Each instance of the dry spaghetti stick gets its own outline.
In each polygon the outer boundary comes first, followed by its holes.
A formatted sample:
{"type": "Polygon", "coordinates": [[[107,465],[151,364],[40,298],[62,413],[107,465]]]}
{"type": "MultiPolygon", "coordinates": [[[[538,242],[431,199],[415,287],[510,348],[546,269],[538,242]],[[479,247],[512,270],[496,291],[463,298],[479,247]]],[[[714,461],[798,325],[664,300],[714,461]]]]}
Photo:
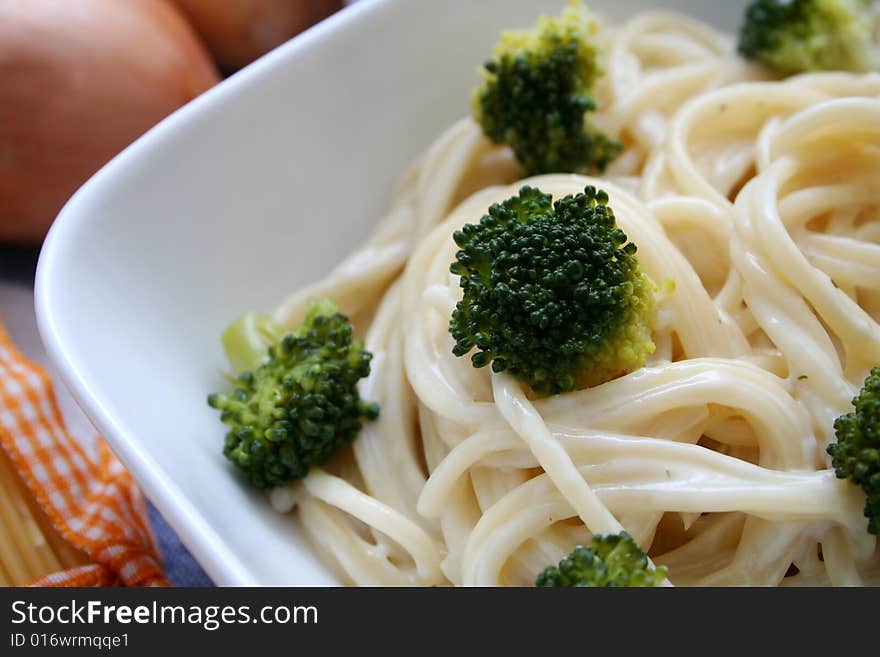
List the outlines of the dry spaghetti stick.
{"type": "Polygon", "coordinates": [[[62,537],[43,510],[27,489],[23,489],[24,493],[24,500],[36,523],[48,543],[46,550],[51,553],[54,560],[60,563],[60,566],[53,568],[52,572],[59,570],[72,568],[90,563],[89,557],[62,537]]]}
{"type": "Polygon", "coordinates": [[[8,587],[12,586],[11,580],[9,576],[6,572],[1,559],[0,560],[0,587],[8,587]]]}
{"type": "Polygon", "coordinates": [[[4,518],[0,517],[0,559],[9,573],[13,585],[18,586],[23,586],[39,576],[39,573],[33,572],[29,569],[18,548],[10,537],[10,528],[6,526],[4,518]]]}
{"type": "MultiPolygon", "coordinates": [[[[40,555],[27,524],[33,524],[30,514],[25,515],[21,512],[27,512],[27,508],[21,509],[13,499],[9,489],[15,489],[16,482],[9,480],[0,470],[0,517],[7,528],[8,536],[11,542],[16,545],[30,572],[39,576],[49,571],[50,567],[40,555]]],[[[43,540],[42,533],[38,538],[43,540]]]]}
{"type": "Polygon", "coordinates": [[[17,474],[5,453],[0,453],[0,482],[6,482],[6,492],[10,499],[6,502],[0,498],[0,504],[7,506],[10,510],[15,509],[21,517],[22,529],[26,533],[27,543],[31,549],[26,553],[39,561],[37,568],[41,576],[61,569],[61,563],[52,550],[37,520],[39,513],[29,506],[28,500],[31,496],[30,492],[17,474]]]}
{"type": "Polygon", "coordinates": [[[29,512],[30,516],[34,523],[33,530],[41,534],[45,541],[37,546],[50,566],[45,573],[54,572],[84,565],[91,562],[86,554],[72,545],[61,536],[31,493],[22,479],[15,473],[12,463],[8,460],[7,455],[0,449],[0,477],[6,476],[3,471],[4,465],[18,485],[19,498],[25,510],[21,513],[29,512]]]}
{"type": "Polygon", "coordinates": [[[44,533],[55,556],[59,561],[61,565],[61,569],[68,569],[88,564],[90,560],[86,554],[66,541],[51,525],[48,525],[48,520],[41,516],[40,517],[41,522],[47,526],[44,533]]]}
{"type": "MultiPolygon", "coordinates": [[[[55,572],[63,567],[61,562],[52,547],[48,536],[45,531],[41,528],[38,517],[29,507],[26,499],[23,494],[18,501],[18,507],[25,518],[25,529],[30,537],[35,553],[40,560],[44,573],[55,572]]],[[[23,491],[27,495],[27,491],[23,491]]]]}

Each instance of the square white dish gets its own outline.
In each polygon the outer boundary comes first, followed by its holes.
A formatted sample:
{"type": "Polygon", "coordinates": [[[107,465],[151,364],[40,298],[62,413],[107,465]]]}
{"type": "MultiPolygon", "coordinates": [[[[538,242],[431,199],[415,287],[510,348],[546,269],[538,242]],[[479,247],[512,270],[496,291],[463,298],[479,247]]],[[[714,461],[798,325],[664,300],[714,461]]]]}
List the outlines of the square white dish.
{"type": "MultiPolygon", "coordinates": [[[[207,393],[218,388],[224,361],[218,335],[231,318],[248,308],[271,309],[286,293],[319,277],[366,236],[382,210],[394,178],[447,126],[467,112],[477,69],[504,28],[529,26],[541,11],[556,13],[566,0],[434,0],[361,0],[251,65],[161,123],[107,165],[74,196],[59,215],[41,252],[36,285],[36,309],[42,340],[73,395],[215,583],[222,585],[317,585],[338,583],[313,553],[295,521],[272,511],[265,497],[236,478],[220,451],[225,430],[205,401],[207,393]]],[[[739,24],[746,1],[650,0],[592,0],[590,7],[615,20],[649,8],[674,8],[733,32],[739,24]]]]}

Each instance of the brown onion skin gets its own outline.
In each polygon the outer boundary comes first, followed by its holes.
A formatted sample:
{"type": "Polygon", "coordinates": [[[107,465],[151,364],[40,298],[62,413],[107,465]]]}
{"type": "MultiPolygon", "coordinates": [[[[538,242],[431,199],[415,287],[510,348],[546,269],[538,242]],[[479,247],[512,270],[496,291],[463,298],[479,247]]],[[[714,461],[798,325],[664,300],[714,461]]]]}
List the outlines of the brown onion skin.
{"type": "Polygon", "coordinates": [[[179,11],[166,0],[3,0],[0,4],[0,242],[39,244],[63,204],[94,172],[151,126],[219,81],[218,73],[205,47],[179,11]]]}
{"type": "Polygon", "coordinates": [[[174,0],[187,16],[203,38],[223,71],[232,72],[246,65],[305,29],[343,7],[343,0],[174,0]]]}

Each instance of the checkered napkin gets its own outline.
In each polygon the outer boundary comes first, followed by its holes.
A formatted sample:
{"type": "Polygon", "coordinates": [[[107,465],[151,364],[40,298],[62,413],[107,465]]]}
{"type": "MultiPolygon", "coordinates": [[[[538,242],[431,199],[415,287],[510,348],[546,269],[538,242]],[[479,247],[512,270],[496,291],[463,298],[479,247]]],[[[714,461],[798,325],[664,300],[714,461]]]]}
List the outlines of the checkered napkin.
{"type": "Polygon", "coordinates": [[[42,368],[24,358],[11,342],[4,328],[0,323],[0,446],[6,453],[56,530],[68,542],[85,553],[93,563],[42,577],[32,584],[39,586],[160,586],[167,585],[157,547],[151,531],[144,499],[131,477],[102,440],[99,444],[97,463],[90,459],[68,432],[58,407],[50,379],[42,368]]]}

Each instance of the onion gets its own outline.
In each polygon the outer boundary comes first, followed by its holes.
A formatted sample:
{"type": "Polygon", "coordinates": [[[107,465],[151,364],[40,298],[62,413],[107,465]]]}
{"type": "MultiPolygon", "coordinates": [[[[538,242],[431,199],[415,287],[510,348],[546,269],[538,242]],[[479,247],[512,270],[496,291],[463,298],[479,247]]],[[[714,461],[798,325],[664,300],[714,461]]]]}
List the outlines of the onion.
{"type": "Polygon", "coordinates": [[[232,71],[244,66],[313,24],[331,14],[342,6],[342,0],[174,0],[187,15],[207,44],[222,69],[232,71]]]}
{"type": "Polygon", "coordinates": [[[104,163],[159,120],[215,84],[219,78],[207,51],[177,9],[165,0],[1,0],[0,5],[0,241],[39,242],[67,198],[104,163]]]}

